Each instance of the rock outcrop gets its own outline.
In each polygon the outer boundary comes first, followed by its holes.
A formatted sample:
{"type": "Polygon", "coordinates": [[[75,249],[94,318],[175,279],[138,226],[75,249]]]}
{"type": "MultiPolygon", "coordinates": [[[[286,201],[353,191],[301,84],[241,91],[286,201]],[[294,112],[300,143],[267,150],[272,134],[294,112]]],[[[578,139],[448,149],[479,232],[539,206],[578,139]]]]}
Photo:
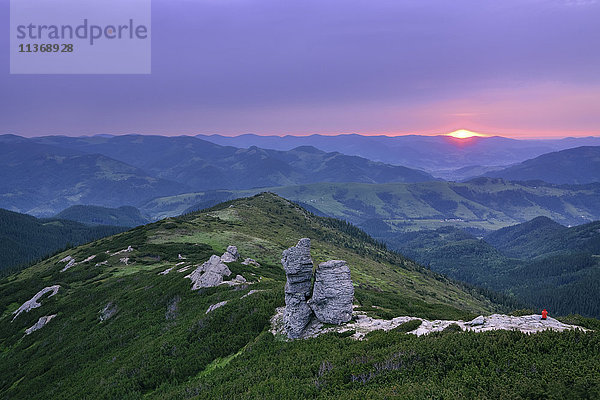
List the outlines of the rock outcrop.
{"type": "MultiPolygon", "coordinates": [[[[419,336],[435,332],[440,332],[453,325],[458,326],[462,331],[483,332],[494,330],[512,330],[532,334],[548,330],[556,331],[577,330],[587,331],[588,330],[576,325],[565,324],[555,319],[549,317],[543,321],[540,315],[530,315],[518,317],[499,314],[494,314],[486,317],[480,316],[469,322],[448,320],[429,320],[407,316],[401,316],[388,320],[373,318],[360,311],[354,311],[354,319],[345,324],[336,326],[326,326],[314,318],[301,334],[300,338],[310,338],[331,332],[350,332],[353,339],[362,340],[370,332],[378,330],[389,331],[409,321],[416,320],[421,322],[419,327],[407,333],[419,336]]],[[[271,320],[271,333],[276,334],[287,334],[283,325],[284,308],[280,307],[271,320]]]]}
{"type": "Polygon", "coordinates": [[[313,264],[310,254],[310,239],[304,238],[299,241],[297,245],[289,248],[283,252],[281,262],[285,270],[287,279],[285,287],[285,304],[286,304],[283,321],[288,337],[292,338],[296,338],[300,337],[304,329],[310,321],[312,316],[312,311],[307,302],[310,296],[313,264]]]}
{"type": "Polygon", "coordinates": [[[354,293],[354,288],[352,282],[349,268],[345,261],[339,260],[330,260],[319,265],[315,273],[315,279],[312,297],[308,303],[318,320],[324,323],[337,324],[347,323],[352,317],[352,304],[354,293]]]}
{"type": "Polygon", "coordinates": [[[118,309],[117,305],[112,302],[110,302],[100,311],[100,315],[99,318],[101,322],[103,322],[109,319],[117,313],[118,309]]]}
{"type": "Polygon", "coordinates": [[[304,331],[314,318],[320,323],[341,324],[348,322],[352,317],[352,305],[354,290],[348,265],[342,260],[331,260],[320,264],[315,274],[314,288],[312,287],[313,263],[310,254],[310,239],[304,238],[299,241],[297,245],[288,249],[283,252],[281,261],[286,273],[285,298],[286,307],[283,316],[283,326],[289,338],[298,338],[303,336],[304,331]]]}
{"type": "Polygon", "coordinates": [[[206,314],[207,314],[215,310],[216,309],[221,307],[227,304],[229,302],[227,301],[223,301],[218,303],[217,303],[210,306],[209,307],[205,313],[206,314]]]}
{"type": "Polygon", "coordinates": [[[261,265],[255,260],[251,258],[247,258],[241,263],[244,265],[251,265],[256,267],[260,267],[261,265]]]}
{"type": "Polygon", "coordinates": [[[42,328],[55,317],[56,317],[56,314],[52,314],[54,315],[44,316],[40,317],[38,321],[31,327],[25,330],[26,335],[28,335],[42,328]]]}
{"type": "Polygon", "coordinates": [[[39,308],[42,304],[37,301],[45,294],[51,291],[51,294],[47,297],[53,297],[58,291],[61,285],[52,285],[54,286],[47,287],[41,290],[33,296],[30,300],[26,301],[23,305],[13,312],[14,317],[13,318],[13,322],[22,312],[28,312],[32,309],[39,308]]]}
{"type": "Polygon", "coordinates": [[[223,277],[231,275],[231,272],[227,266],[221,261],[221,257],[214,255],[210,257],[210,259],[198,267],[191,274],[185,277],[192,280],[193,283],[192,290],[217,286],[223,282],[223,277]]]}
{"type": "Polygon", "coordinates": [[[60,271],[60,272],[64,272],[76,264],[76,263],[75,259],[71,258],[67,263],[60,271]]]}
{"type": "Polygon", "coordinates": [[[227,250],[221,257],[221,261],[225,263],[234,262],[238,260],[239,258],[239,254],[236,246],[228,246],[227,250]]]}

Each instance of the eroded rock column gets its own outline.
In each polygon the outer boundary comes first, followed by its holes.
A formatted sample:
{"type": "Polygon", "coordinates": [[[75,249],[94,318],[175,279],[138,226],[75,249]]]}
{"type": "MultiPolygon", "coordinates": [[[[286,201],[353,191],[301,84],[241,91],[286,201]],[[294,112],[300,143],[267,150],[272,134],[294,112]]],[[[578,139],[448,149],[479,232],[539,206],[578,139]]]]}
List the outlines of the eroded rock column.
{"type": "Polygon", "coordinates": [[[345,261],[339,260],[330,260],[319,265],[315,273],[315,280],[312,297],[308,303],[317,318],[320,322],[334,324],[340,324],[348,322],[352,317],[352,306],[354,291],[349,268],[345,261]]]}
{"type": "Polygon", "coordinates": [[[287,281],[285,287],[285,300],[286,306],[283,318],[284,326],[289,338],[298,338],[311,319],[312,315],[312,311],[307,302],[310,297],[312,284],[311,280],[312,276],[313,264],[310,254],[310,239],[304,238],[299,241],[297,245],[288,249],[283,252],[281,261],[286,273],[287,281]]]}

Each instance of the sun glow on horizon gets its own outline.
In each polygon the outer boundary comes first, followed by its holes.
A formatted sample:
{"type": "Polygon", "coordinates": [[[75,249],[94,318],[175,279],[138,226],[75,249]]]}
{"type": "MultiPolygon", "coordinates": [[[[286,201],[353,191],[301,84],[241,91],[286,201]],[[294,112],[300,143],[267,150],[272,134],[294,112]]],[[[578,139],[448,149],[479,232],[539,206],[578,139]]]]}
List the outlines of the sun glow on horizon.
{"type": "Polygon", "coordinates": [[[474,137],[486,137],[487,135],[471,131],[464,129],[460,129],[455,131],[454,131],[447,134],[445,135],[458,139],[466,139],[474,137]]]}

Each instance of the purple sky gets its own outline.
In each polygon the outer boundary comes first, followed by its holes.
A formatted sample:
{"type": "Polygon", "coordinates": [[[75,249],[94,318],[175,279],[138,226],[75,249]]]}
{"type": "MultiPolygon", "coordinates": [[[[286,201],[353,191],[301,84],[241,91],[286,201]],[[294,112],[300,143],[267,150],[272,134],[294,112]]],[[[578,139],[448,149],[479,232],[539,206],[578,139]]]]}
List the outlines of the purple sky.
{"type": "Polygon", "coordinates": [[[193,134],[214,133],[229,135],[245,133],[269,134],[354,133],[373,134],[442,133],[461,128],[515,137],[600,135],[600,2],[591,0],[295,0],[153,0],[152,51],[152,75],[8,75],[8,1],[0,2],[0,13],[5,34],[0,36],[2,71],[0,78],[0,132],[30,136],[52,134],[75,135],[105,133],[193,134]]]}

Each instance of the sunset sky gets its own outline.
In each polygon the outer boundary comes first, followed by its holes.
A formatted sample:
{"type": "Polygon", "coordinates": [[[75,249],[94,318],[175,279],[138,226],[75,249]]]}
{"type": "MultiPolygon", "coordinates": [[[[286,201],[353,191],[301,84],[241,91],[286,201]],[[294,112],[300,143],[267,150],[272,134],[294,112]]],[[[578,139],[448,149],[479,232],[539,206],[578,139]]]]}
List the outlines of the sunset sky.
{"type": "MultiPolygon", "coordinates": [[[[311,0],[293,1],[271,0],[152,0],[152,75],[8,75],[9,53],[2,50],[0,57],[4,70],[0,77],[0,132],[30,136],[53,134],[75,135],[140,133],[173,135],[188,134],[324,134],[351,133],[372,134],[445,133],[459,129],[513,137],[600,136],[600,2],[593,0],[411,0],[311,0]]],[[[1,23],[8,24],[8,0],[0,4],[1,23]]],[[[9,41],[6,28],[0,38],[2,48],[7,50],[9,41]]]]}

